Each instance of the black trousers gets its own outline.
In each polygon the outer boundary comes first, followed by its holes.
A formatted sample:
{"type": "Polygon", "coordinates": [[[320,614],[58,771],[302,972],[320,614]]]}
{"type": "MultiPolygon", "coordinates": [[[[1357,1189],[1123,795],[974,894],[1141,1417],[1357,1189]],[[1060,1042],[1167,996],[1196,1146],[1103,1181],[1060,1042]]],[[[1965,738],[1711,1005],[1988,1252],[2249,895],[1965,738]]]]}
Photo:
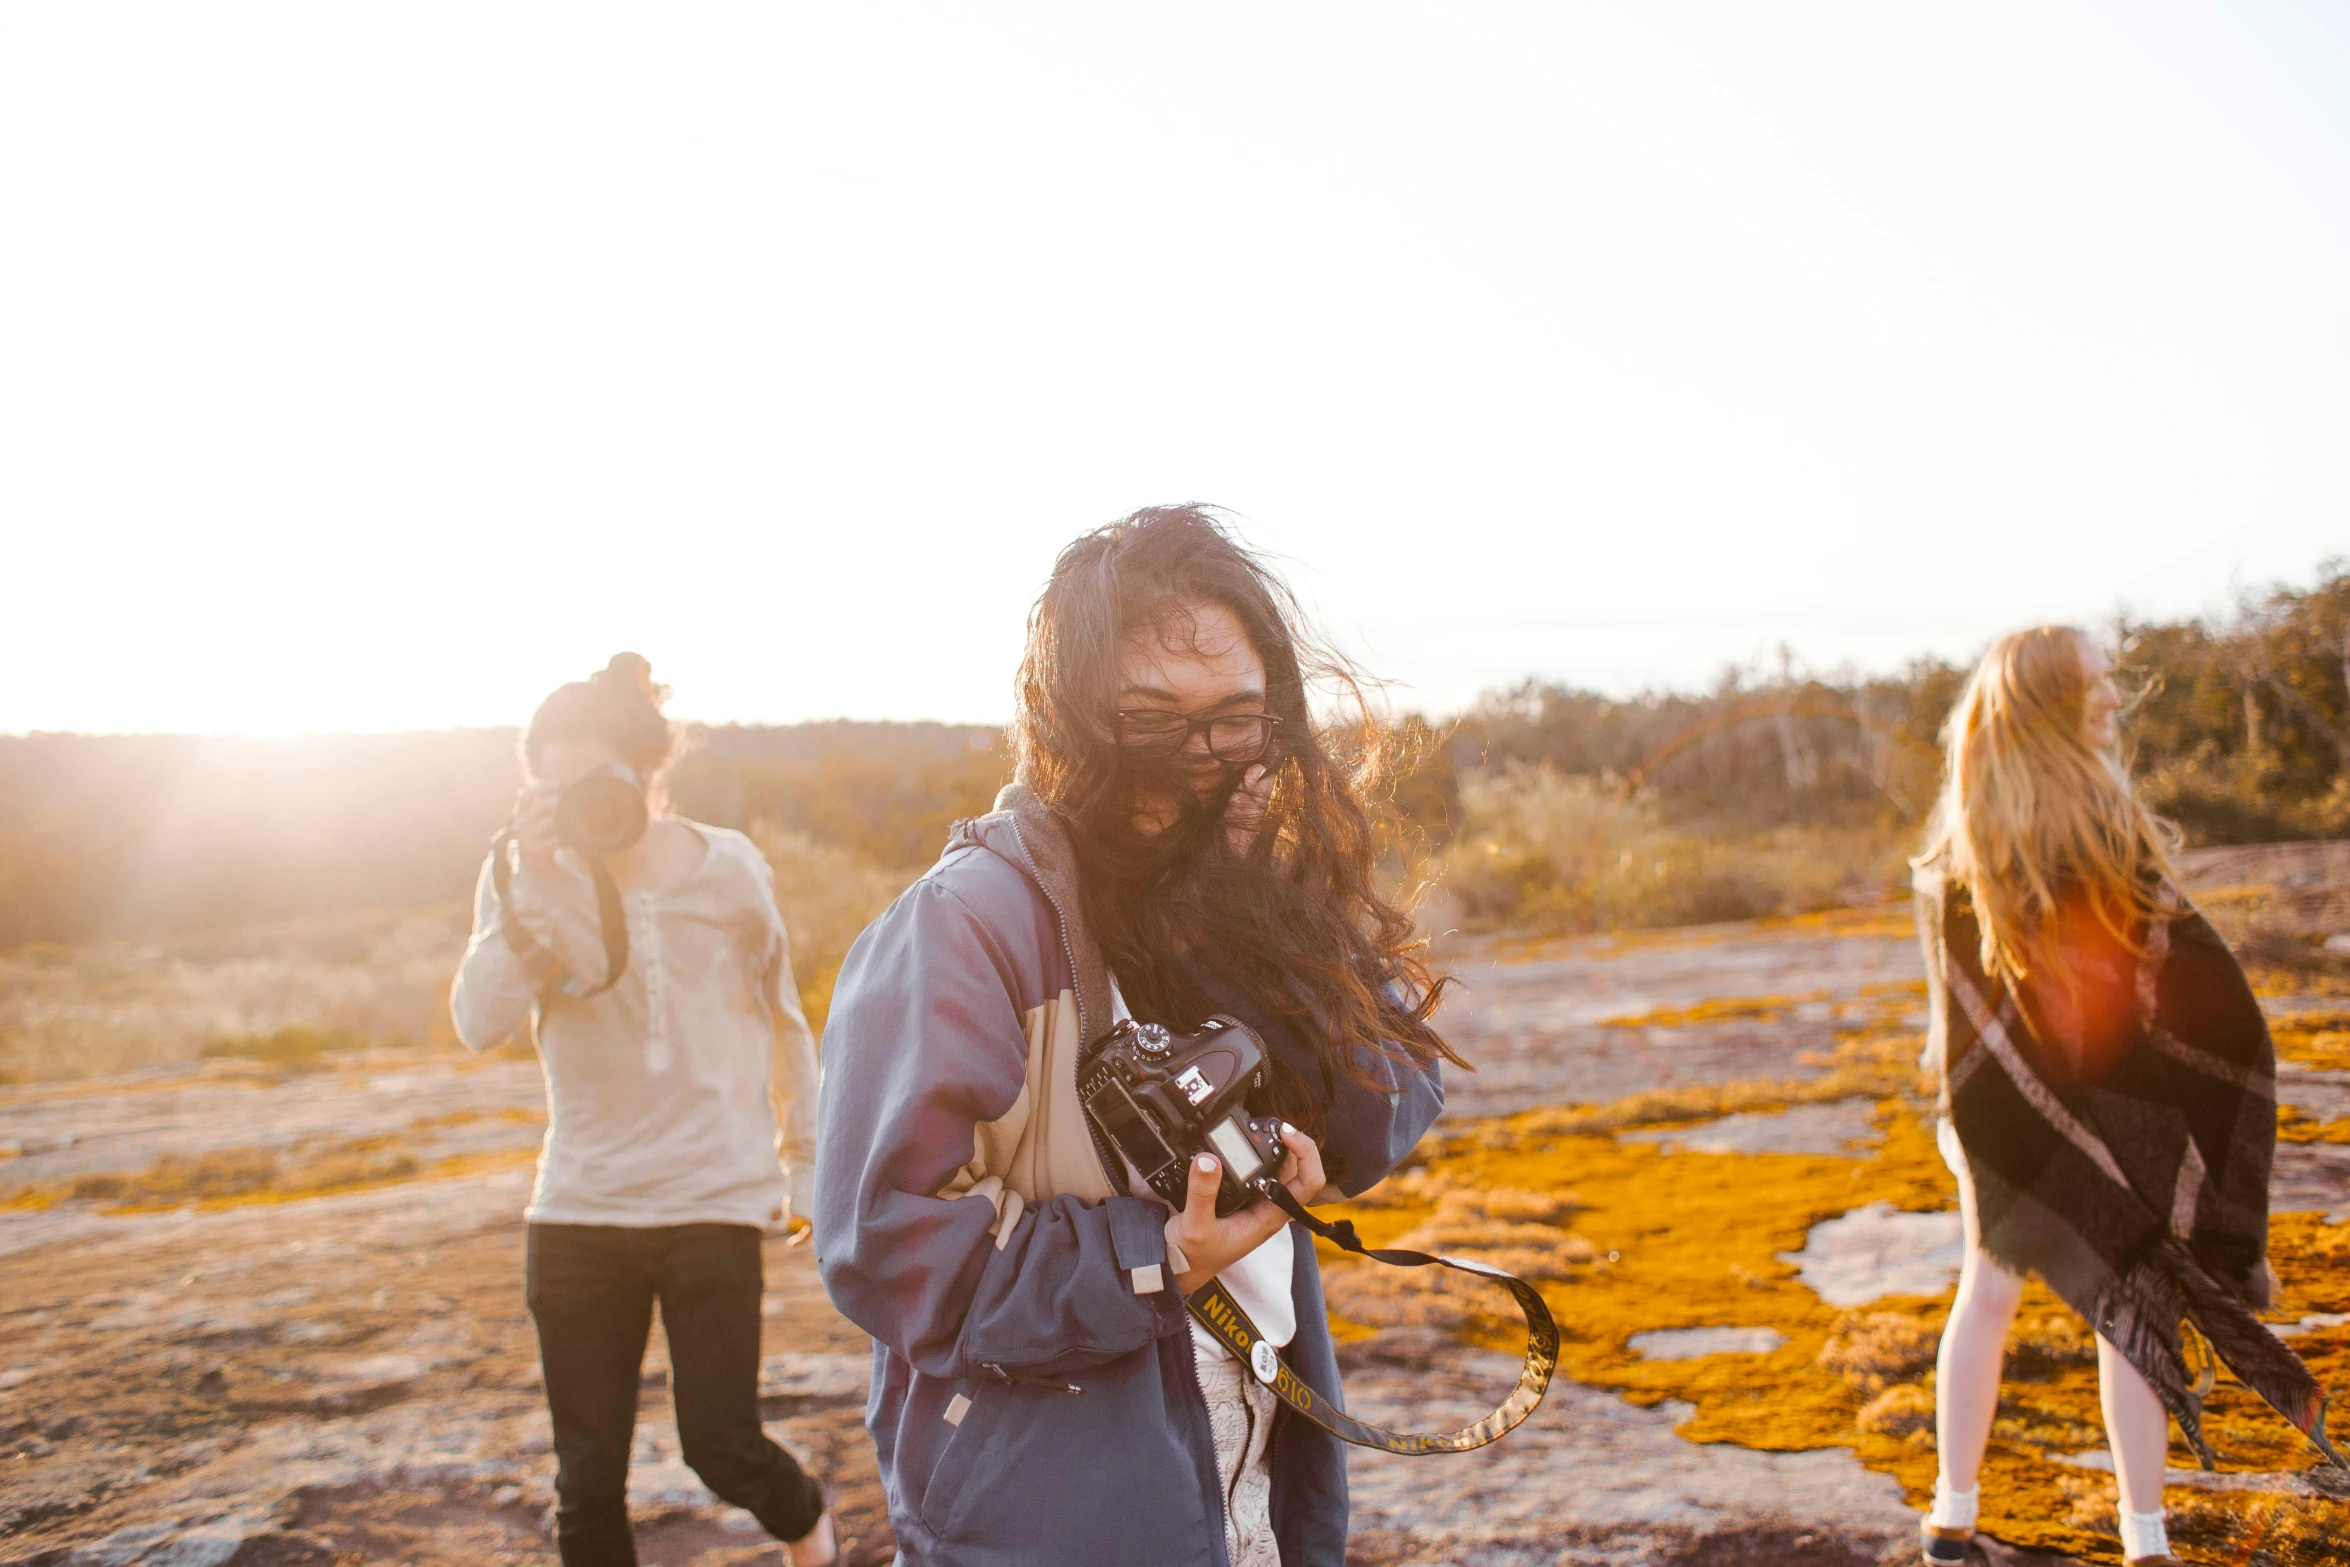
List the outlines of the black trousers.
{"type": "Polygon", "coordinates": [[[564,1567],[634,1567],[637,1560],[626,1508],[626,1486],[645,1347],[657,1299],[670,1352],[672,1398],[685,1460],[717,1496],[750,1512],[774,1537],[794,1541],[811,1531],[824,1509],[821,1487],[762,1430],[757,1398],[763,1277],[760,1231],[747,1226],[709,1223],[655,1228],[531,1224],[527,1234],[526,1297],[537,1328],[557,1462],[557,1544],[564,1567]]]}

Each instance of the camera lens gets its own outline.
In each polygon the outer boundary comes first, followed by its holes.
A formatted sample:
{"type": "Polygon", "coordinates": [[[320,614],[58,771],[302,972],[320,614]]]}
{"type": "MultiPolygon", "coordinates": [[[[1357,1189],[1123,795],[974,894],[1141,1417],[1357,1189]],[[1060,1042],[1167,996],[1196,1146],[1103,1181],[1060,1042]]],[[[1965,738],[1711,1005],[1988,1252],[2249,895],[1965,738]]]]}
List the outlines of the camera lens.
{"type": "Polygon", "coordinates": [[[649,819],[644,797],[632,781],[608,772],[581,778],[565,788],[556,805],[557,835],[568,845],[593,858],[604,858],[623,852],[642,837],[649,819]]]}

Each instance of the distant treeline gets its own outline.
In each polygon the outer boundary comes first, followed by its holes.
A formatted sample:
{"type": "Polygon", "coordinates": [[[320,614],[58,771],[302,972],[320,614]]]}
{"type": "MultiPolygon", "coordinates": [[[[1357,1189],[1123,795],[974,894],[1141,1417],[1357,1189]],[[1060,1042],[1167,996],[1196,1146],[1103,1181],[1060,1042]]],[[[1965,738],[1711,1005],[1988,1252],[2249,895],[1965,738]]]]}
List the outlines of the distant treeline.
{"type": "MultiPolygon", "coordinates": [[[[1733,670],[1704,695],[1668,693],[1623,700],[1535,681],[1485,698],[1461,719],[1405,786],[1411,815],[1438,833],[1448,824],[1444,803],[1458,798],[1452,775],[1516,763],[1616,781],[1646,793],[1670,823],[1689,832],[1729,836],[1785,826],[1911,825],[1923,819],[1939,779],[1939,730],[1967,671],[1923,659],[1896,676],[1845,679],[1733,670]]],[[[2133,766],[2149,799],[2201,845],[2350,836],[2350,564],[2334,561],[2309,590],[2275,587],[2247,598],[2227,618],[2171,623],[2127,621],[2092,631],[2119,634],[2122,679],[2136,700],[2127,724],[2133,766]]]]}
{"type": "MultiPolygon", "coordinates": [[[[43,734],[0,738],[0,947],[308,914],[420,907],[464,898],[521,780],[512,729],[279,740],[43,734]]],[[[985,810],[1009,771],[996,730],[964,726],[833,722],[785,727],[699,729],[670,780],[678,809],[717,824],[800,833],[883,867],[920,866],[934,856],[954,818],[985,810]]]]}
{"type": "MultiPolygon", "coordinates": [[[[0,738],[0,947],[266,918],[433,905],[463,898],[519,781],[512,730],[274,740],[48,735],[0,738]]],[[[1403,720],[1402,762],[1384,793],[1407,838],[1434,852],[1465,831],[1478,780],[1526,769],[1623,793],[1675,834],[1727,842],[1782,828],[1905,830],[1920,818],[1936,786],[1936,734],[1964,671],[1926,660],[1895,676],[1849,679],[1750,671],[1728,673],[1712,692],[1619,699],[1537,682],[1491,695],[1448,727],[1403,720]]],[[[2153,801],[2204,844],[2350,835],[2350,567],[2332,562],[2311,589],[2272,588],[2218,621],[2123,624],[2124,673],[2141,696],[2130,724],[2137,768],[2153,801]]],[[[1010,770],[999,732],[967,725],[841,723],[700,729],[671,780],[677,808],[702,820],[807,839],[891,872],[927,865],[954,819],[986,809],[1010,770]]],[[[1558,795],[1517,788],[1512,811],[1558,795]]]]}

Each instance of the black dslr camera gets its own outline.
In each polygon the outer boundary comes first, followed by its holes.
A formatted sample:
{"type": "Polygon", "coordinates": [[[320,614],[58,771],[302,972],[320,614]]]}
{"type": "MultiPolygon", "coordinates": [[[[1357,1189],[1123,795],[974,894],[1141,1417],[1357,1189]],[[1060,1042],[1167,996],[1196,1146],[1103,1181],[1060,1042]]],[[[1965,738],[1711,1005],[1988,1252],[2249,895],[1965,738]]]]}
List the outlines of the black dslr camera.
{"type": "Polygon", "coordinates": [[[1215,1213],[1224,1217],[1259,1199],[1287,1154],[1277,1119],[1250,1116],[1243,1101],[1262,1082],[1265,1050],[1254,1031],[1230,1016],[1215,1016],[1194,1033],[1178,1035],[1159,1024],[1121,1022],[1091,1048],[1079,1074],[1078,1095],[1089,1118],[1161,1198],[1180,1209],[1187,1202],[1190,1159],[1201,1151],[1215,1154],[1222,1169],[1215,1213]]]}

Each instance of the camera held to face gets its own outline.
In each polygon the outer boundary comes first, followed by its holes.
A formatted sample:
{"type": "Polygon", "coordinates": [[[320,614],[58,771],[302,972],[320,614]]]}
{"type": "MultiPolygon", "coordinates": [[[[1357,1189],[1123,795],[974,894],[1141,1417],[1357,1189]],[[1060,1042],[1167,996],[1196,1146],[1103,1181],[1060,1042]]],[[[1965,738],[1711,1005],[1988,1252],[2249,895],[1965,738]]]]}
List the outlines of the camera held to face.
{"type": "Polygon", "coordinates": [[[1279,1169],[1287,1151],[1276,1119],[1248,1115],[1246,1095],[1262,1084],[1265,1050],[1254,1031],[1230,1016],[1216,1016],[1192,1034],[1175,1034],[1161,1025],[1123,1021],[1089,1048],[1077,1088],[1089,1120],[1114,1144],[1155,1193],[1179,1209],[1187,1203],[1190,1159],[1202,1152],[1214,1154],[1222,1167],[1215,1212],[1224,1217],[1258,1200],[1279,1169]]]}
{"type": "Polygon", "coordinates": [[[649,813],[644,791],[633,770],[614,764],[595,769],[563,786],[555,806],[555,829],[560,842],[597,861],[623,853],[641,839],[648,827],[649,813]]]}

